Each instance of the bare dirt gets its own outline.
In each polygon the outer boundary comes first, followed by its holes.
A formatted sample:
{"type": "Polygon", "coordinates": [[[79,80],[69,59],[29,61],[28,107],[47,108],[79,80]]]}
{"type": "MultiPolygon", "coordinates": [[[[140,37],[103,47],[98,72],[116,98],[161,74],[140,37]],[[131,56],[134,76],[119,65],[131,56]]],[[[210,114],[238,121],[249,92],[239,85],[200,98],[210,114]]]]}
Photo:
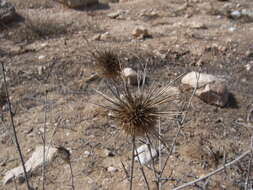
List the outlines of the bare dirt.
{"type": "MultiPolygon", "coordinates": [[[[17,12],[23,17],[20,22],[1,28],[0,39],[1,60],[5,65],[11,99],[13,106],[18,137],[26,161],[37,145],[42,144],[41,132],[45,122],[46,112],[47,141],[57,146],[61,145],[71,150],[71,158],[74,174],[75,190],[85,190],[106,189],[111,190],[128,189],[128,182],[121,164],[121,160],[127,166],[130,161],[131,149],[130,138],[121,134],[120,129],[107,116],[106,111],[91,104],[93,102],[100,103],[104,101],[92,88],[97,88],[107,93],[105,83],[98,81],[87,82],[93,72],[86,66],[89,62],[87,51],[95,48],[112,48],[122,55],[125,64],[137,70],[141,68],[136,59],[136,54],[143,60],[148,60],[148,80],[162,84],[174,79],[182,73],[190,71],[201,71],[225,78],[231,95],[228,105],[222,108],[207,104],[195,97],[193,99],[174,151],[165,170],[165,175],[168,179],[164,185],[164,189],[169,189],[202,176],[230,161],[249,149],[252,130],[238,123],[246,123],[247,114],[253,105],[253,68],[247,70],[247,65],[253,67],[253,22],[248,22],[242,19],[232,19],[227,16],[229,10],[253,9],[253,2],[249,0],[212,1],[204,0],[190,0],[187,4],[182,0],[132,0],[86,8],[82,10],[73,10],[51,1],[21,1],[11,0],[16,6],[17,12]],[[22,32],[24,27],[23,21],[28,17],[34,19],[45,19],[53,25],[59,33],[52,32],[47,36],[40,37],[22,32]],[[144,39],[135,39],[131,34],[136,26],[145,26],[152,37],[144,39]],[[109,33],[103,40],[93,40],[94,35],[109,33]],[[115,19],[110,18],[106,15],[120,10],[120,16],[115,19]],[[118,168],[117,172],[107,172],[109,165],[118,168]],[[105,152],[109,148],[116,156],[108,157],[105,152]],[[45,111],[45,101],[46,97],[49,105],[45,111]],[[55,128],[57,128],[55,135],[51,138],[55,128]],[[85,155],[86,150],[91,155],[85,155]]],[[[205,190],[239,190],[244,188],[249,157],[209,179],[205,190]]],[[[8,170],[19,165],[19,158],[15,146],[12,142],[7,129],[10,125],[8,111],[2,110],[3,119],[0,127],[0,181],[8,170]]],[[[46,189],[71,189],[70,171],[69,166],[60,159],[56,159],[54,163],[47,168],[46,189]]],[[[165,117],[161,123],[166,141],[170,145],[177,130],[177,124],[165,117]]],[[[137,164],[134,182],[134,189],[144,189],[144,183],[137,164]]],[[[178,107],[189,100],[192,93],[177,82],[174,86],[179,86],[182,91],[182,102],[178,107]]],[[[42,180],[41,173],[31,177],[31,184],[41,190],[42,180]]],[[[149,180],[155,190],[153,172],[145,168],[149,180]]],[[[14,189],[15,185],[12,183],[5,186],[0,185],[0,189],[14,189]]],[[[204,189],[196,185],[185,189],[204,189]]],[[[19,184],[18,189],[26,189],[25,184],[19,184]]],[[[252,172],[249,185],[253,184],[252,172]]]]}

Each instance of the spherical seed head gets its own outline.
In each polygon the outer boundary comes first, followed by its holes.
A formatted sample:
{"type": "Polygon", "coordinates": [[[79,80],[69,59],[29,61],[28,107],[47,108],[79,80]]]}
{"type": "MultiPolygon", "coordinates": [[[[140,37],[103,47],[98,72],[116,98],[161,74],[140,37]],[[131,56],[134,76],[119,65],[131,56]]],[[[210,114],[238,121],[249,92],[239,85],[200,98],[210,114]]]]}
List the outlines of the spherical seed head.
{"type": "Polygon", "coordinates": [[[143,102],[142,97],[136,96],[134,96],[131,102],[127,101],[126,100],[126,105],[121,105],[116,113],[114,117],[115,119],[119,124],[127,135],[136,136],[143,136],[146,134],[152,133],[155,129],[158,117],[156,114],[157,110],[157,108],[148,105],[143,102]]]}
{"type": "Polygon", "coordinates": [[[159,138],[159,134],[156,130],[156,125],[161,115],[167,114],[171,116],[175,116],[179,113],[172,111],[167,111],[163,112],[159,111],[159,106],[172,101],[176,98],[172,95],[166,92],[170,88],[169,86],[162,88],[153,85],[151,88],[146,91],[141,87],[137,93],[131,91],[129,87],[127,82],[123,80],[123,88],[116,85],[112,86],[108,86],[108,88],[112,93],[112,98],[98,91],[97,92],[107,100],[110,104],[99,105],[111,112],[111,117],[117,122],[119,127],[128,135],[135,136],[139,136],[150,135],[159,138]]]}
{"type": "Polygon", "coordinates": [[[121,71],[120,62],[117,54],[116,54],[111,50],[96,50],[96,51],[91,53],[93,61],[94,61],[94,68],[98,75],[104,78],[110,79],[114,79],[120,76],[121,71]]]}

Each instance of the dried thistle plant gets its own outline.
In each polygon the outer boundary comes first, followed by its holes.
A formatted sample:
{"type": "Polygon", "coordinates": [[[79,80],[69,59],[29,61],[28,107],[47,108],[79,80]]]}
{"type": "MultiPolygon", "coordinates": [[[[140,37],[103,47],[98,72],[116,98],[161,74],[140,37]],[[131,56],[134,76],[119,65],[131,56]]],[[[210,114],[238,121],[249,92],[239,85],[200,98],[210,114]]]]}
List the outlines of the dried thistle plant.
{"type": "Polygon", "coordinates": [[[90,51],[90,57],[92,64],[92,69],[94,69],[98,75],[102,78],[111,79],[115,79],[121,75],[121,70],[120,61],[118,56],[114,51],[109,49],[99,50],[96,49],[95,51],[90,51]]]}
{"type": "MultiPolygon", "coordinates": [[[[130,171],[129,180],[129,190],[132,190],[133,186],[134,166],[135,155],[136,147],[135,143],[137,138],[135,137],[144,137],[148,140],[150,155],[152,155],[150,147],[151,143],[150,137],[157,139],[163,144],[165,148],[169,151],[169,149],[162,137],[160,133],[160,125],[156,126],[160,121],[160,117],[165,114],[171,116],[177,116],[180,112],[172,111],[167,111],[165,112],[161,111],[161,106],[178,98],[178,96],[174,94],[169,92],[171,87],[172,86],[167,86],[162,88],[154,84],[147,90],[144,89],[145,85],[146,70],[141,74],[142,78],[138,77],[138,86],[137,91],[133,91],[136,89],[131,89],[124,77],[120,78],[119,83],[113,83],[107,87],[113,96],[109,96],[99,91],[97,91],[109,104],[98,105],[111,112],[111,116],[117,123],[119,128],[126,134],[132,138],[132,151],[130,171]]],[[[160,183],[159,178],[156,172],[154,160],[152,158],[152,167],[156,177],[156,180],[160,183]]],[[[149,190],[149,186],[145,174],[139,159],[139,163],[142,169],[141,169],[144,180],[149,190]]]]}
{"type": "Polygon", "coordinates": [[[169,87],[160,88],[160,87],[153,85],[149,90],[145,91],[139,88],[140,89],[136,92],[131,91],[129,86],[127,82],[122,78],[123,83],[123,87],[118,86],[114,85],[112,87],[108,86],[113,96],[110,97],[99,91],[96,91],[106,99],[109,103],[109,105],[100,105],[112,113],[112,117],[117,123],[120,128],[128,135],[133,137],[149,135],[160,139],[158,132],[156,130],[156,125],[160,117],[165,114],[172,116],[178,115],[179,113],[174,111],[162,112],[159,110],[159,106],[169,102],[175,100],[175,95],[167,94],[169,87]]]}

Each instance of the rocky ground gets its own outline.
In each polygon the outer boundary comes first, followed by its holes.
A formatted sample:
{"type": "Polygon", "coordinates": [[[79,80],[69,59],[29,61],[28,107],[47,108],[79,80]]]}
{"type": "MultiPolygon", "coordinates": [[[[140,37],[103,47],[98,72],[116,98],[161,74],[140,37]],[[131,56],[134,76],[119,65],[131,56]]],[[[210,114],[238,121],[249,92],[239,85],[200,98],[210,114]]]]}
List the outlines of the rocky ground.
{"type": "MultiPolygon", "coordinates": [[[[119,53],[123,64],[136,70],[143,70],[143,63],[147,63],[148,88],[151,82],[163,85],[184,73],[195,71],[212,74],[223,79],[229,92],[229,100],[225,107],[220,107],[206,103],[197,97],[193,97],[175,147],[165,170],[165,175],[168,179],[164,185],[164,189],[170,189],[200,177],[234,159],[250,148],[252,117],[246,117],[253,105],[253,47],[252,43],[253,31],[253,17],[240,15],[243,9],[253,12],[253,2],[249,0],[229,0],[225,1],[191,0],[187,2],[182,0],[133,0],[97,5],[77,10],[70,9],[54,1],[9,0],[14,4],[19,15],[18,21],[11,24],[1,24],[0,42],[1,60],[5,65],[11,100],[14,110],[17,133],[25,160],[29,159],[37,145],[42,144],[41,133],[46,122],[46,140],[54,146],[65,146],[71,153],[71,161],[73,169],[75,189],[93,190],[98,189],[128,189],[128,184],[121,161],[129,168],[131,149],[130,138],[125,136],[110,118],[105,110],[90,103],[94,102],[103,104],[104,100],[93,89],[99,89],[109,95],[104,81],[90,79],[94,73],[88,66],[89,62],[88,52],[97,48],[110,48],[119,53]],[[45,99],[49,104],[45,110],[45,99]],[[108,151],[114,154],[109,156],[108,151]]],[[[249,157],[247,157],[223,172],[208,179],[204,189],[202,181],[198,185],[186,187],[185,189],[238,190],[244,189],[249,157]]],[[[0,128],[0,181],[7,171],[19,165],[19,157],[10,137],[8,107],[4,104],[0,113],[2,117],[0,128]]],[[[46,170],[46,189],[71,189],[71,185],[69,165],[64,163],[61,159],[56,159],[46,170]]],[[[165,117],[160,121],[166,142],[170,145],[178,129],[176,122],[165,117]]],[[[181,84],[180,79],[173,84],[181,90],[181,102],[176,104],[179,111],[183,104],[189,102],[193,90],[181,84]]],[[[134,189],[144,189],[144,183],[137,164],[134,182],[134,189]]],[[[30,178],[32,186],[42,190],[42,179],[41,172],[37,172],[30,178]]],[[[155,190],[153,172],[145,168],[150,183],[155,190]]],[[[0,184],[0,189],[15,189],[15,182],[5,185],[0,184]]],[[[18,189],[26,189],[25,184],[18,184],[18,189]]],[[[249,186],[253,184],[251,171],[249,186]]],[[[161,157],[166,158],[166,153],[161,157]]]]}

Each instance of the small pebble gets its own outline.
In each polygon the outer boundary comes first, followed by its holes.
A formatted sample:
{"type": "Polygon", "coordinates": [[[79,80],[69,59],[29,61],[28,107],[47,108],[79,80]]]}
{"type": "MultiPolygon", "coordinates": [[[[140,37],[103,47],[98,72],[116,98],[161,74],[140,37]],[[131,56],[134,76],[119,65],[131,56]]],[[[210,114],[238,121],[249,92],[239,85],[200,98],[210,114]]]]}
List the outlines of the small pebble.
{"type": "Polygon", "coordinates": [[[47,56],[41,55],[37,58],[40,60],[45,58],[47,56]]]}
{"type": "Polygon", "coordinates": [[[116,155],[111,151],[107,149],[104,151],[104,152],[107,157],[112,157],[116,155]]]}
{"type": "Polygon", "coordinates": [[[88,157],[92,154],[88,151],[84,151],[85,158],[86,157],[88,157]]]}
{"type": "Polygon", "coordinates": [[[110,166],[110,167],[107,168],[107,171],[110,172],[117,172],[118,170],[118,169],[110,166]]]}

